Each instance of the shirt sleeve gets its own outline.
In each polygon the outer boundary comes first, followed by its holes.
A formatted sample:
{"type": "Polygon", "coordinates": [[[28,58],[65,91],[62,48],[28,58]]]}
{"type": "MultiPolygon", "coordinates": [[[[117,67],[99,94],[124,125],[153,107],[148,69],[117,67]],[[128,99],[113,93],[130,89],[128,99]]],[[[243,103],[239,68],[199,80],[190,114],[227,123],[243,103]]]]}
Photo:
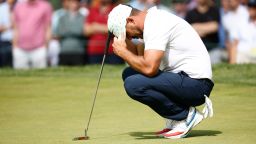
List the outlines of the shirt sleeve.
{"type": "Polygon", "coordinates": [[[164,21],[163,18],[158,18],[154,19],[148,20],[148,24],[146,26],[146,32],[144,29],[145,35],[144,33],[145,50],[147,50],[152,49],[165,51],[166,50],[166,46],[170,38],[170,30],[167,22],[164,21]]]}

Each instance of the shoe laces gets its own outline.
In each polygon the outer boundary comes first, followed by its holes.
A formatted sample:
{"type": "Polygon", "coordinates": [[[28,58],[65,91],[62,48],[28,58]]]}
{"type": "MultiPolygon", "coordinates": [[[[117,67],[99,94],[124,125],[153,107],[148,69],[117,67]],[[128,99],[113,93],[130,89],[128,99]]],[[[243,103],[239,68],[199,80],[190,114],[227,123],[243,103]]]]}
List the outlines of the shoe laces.
{"type": "Polygon", "coordinates": [[[202,112],[204,117],[204,118],[213,117],[213,110],[212,101],[205,95],[204,94],[205,98],[205,105],[202,112]]]}

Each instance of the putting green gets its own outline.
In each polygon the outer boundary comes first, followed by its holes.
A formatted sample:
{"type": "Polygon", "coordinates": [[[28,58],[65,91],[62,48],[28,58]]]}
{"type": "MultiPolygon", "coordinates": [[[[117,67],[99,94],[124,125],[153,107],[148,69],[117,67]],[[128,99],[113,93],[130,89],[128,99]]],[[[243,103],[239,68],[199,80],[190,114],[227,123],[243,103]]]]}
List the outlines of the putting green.
{"type": "Polygon", "coordinates": [[[150,144],[163,143],[188,144],[236,144],[240,143],[247,144],[254,144],[256,140],[256,125],[255,121],[256,117],[256,65],[230,65],[222,64],[214,67],[214,74],[215,86],[211,96],[214,106],[214,110],[215,114],[213,118],[207,119],[191,131],[187,138],[176,140],[165,139],[156,137],[153,133],[164,127],[164,123],[163,119],[146,106],[132,100],[128,97],[123,89],[121,78],[121,73],[124,66],[111,66],[107,65],[104,70],[90,127],[88,133],[90,140],[84,141],[72,141],[73,137],[83,136],[85,127],[88,119],[100,67],[99,65],[72,68],[64,67],[42,70],[17,71],[10,69],[0,69],[0,144],[68,144],[77,143],[100,144],[139,144],[143,143],[150,144]]]}

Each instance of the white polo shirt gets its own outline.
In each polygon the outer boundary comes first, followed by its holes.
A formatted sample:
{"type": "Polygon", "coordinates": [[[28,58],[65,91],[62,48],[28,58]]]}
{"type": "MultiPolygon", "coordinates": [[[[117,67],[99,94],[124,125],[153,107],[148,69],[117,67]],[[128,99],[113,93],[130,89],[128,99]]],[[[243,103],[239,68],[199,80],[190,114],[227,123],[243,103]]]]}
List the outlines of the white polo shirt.
{"type": "Polygon", "coordinates": [[[172,14],[162,10],[158,10],[155,6],[154,8],[149,9],[145,20],[143,37],[145,45],[145,51],[149,50],[149,49],[165,51],[165,55],[162,59],[160,69],[166,71],[177,73],[181,71],[185,72],[192,78],[200,79],[201,78],[207,78],[212,79],[212,72],[210,58],[206,48],[196,31],[184,20],[172,14]]]}
{"type": "Polygon", "coordinates": [[[252,35],[251,38],[252,36],[252,44],[251,48],[252,48],[254,52],[254,56],[256,56],[256,21],[254,22],[251,21],[249,24],[249,27],[247,28],[249,28],[252,35]]]}
{"type": "Polygon", "coordinates": [[[252,36],[251,37],[251,32],[252,32],[249,27],[249,14],[247,8],[244,6],[240,5],[235,11],[229,11],[222,19],[224,28],[226,31],[228,35],[228,39],[232,42],[232,41],[237,40],[239,41],[238,46],[238,52],[248,53],[250,50],[250,43],[252,36]]]}

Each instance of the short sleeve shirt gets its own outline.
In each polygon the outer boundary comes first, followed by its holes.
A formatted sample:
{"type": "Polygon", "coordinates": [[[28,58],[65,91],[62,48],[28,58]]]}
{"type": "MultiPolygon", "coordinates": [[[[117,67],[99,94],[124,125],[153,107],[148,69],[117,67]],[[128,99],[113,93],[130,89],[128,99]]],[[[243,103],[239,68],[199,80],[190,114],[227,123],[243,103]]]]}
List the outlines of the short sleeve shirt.
{"type": "Polygon", "coordinates": [[[243,52],[247,52],[250,50],[250,46],[249,42],[250,42],[252,37],[250,35],[252,31],[249,28],[249,14],[246,7],[241,5],[236,9],[238,10],[234,11],[229,11],[223,18],[223,22],[224,28],[226,31],[228,35],[228,38],[230,41],[239,40],[238,47],[238,51],[243,52]],[[236,21],[239,20],[239,22],[236,21]]]}
{"type": "Polygon", "coordinates": [[[17,41],[18,47],[27,50],[32,50],[42,46],[46,44],[46,31],[47,27],[51,24],[52,8],[49,2],[41,0],[36,0],[36,1],[29,3],[31,2],[25,2],[17,3],[14,9],[13,16],[14,14],[14,19],[16,26],[18,30],[18,39],[17,41]]]}
{"type": "Polygon", "coordinates": [[[212,79],[212,73],[210,60],[209,55],[202,41],[199,36],[196,32],[187,22],[180,18],[166,11],[159,10],[155,7],[149,9],[145,19],[144,28],[143,38],[145,45],[145,51],[150,50],[158,50],[166,52],[162,59],[160,69],[164,71],[177,73],[183,71],[187,73],[190,77],[199,79],[202,78],[207,78],[212,79]]]}

